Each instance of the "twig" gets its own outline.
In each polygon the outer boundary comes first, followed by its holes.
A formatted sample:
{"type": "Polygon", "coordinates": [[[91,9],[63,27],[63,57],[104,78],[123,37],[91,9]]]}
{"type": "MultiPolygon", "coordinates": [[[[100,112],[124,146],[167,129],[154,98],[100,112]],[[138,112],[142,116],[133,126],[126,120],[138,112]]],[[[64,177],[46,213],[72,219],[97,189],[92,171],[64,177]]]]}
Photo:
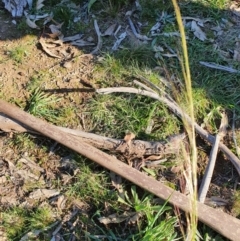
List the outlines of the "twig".
{"type": "Polygon", "coordinates": [[[121,34],[120,35],[117,39],[117,40],[114,44],[112,48],[113,51],[116,51],[119,47],[122,41],[126,38],[127,34],[128,33],[124,32],[121,34]]]}
{"type": "MultiPolygon", "coordinates": [[[[36,118],[14,106],[0,99],[0,111],[10,117],[22,123],[32,129],[60,143],[97,163],[102,166],[112,171],[135,184],[172,204],[189,213],[192,211],[190,204],[190,198],[164,185],[151,177],[144,174],[111,156],[81,141],[74,136],[66,133],[40,119],[36,118]]],[[[231,240],[239,240],[240,232],[240,220],[231,216],[226,213],[220,212],[210,207],[200,203],[197,203],[198,215],[199,220],[212,228],[219,233],[231,240]]]]}
{"type": "MultiPolygon", "coordinates": [[[[103,88],[96,90],[97,93],[106,94],[117,92],[131,93],[138,94],[150,97],[159,101],[163,103],[168,106],[169,110],[170,109],[178,116],[183,120],[186,120],[190,125],[193,124],[196,132],[203,138],[209,142],[213,145],[215,141],[215,137],[210,134],[195,122],[193,123],[192,122],[191,118],[185,113],[183,111],[176,103],[177,102],[173,102],[164,96],[160,96],[157,94],[148,91],[135,89],[136,88],[119,87],[121,88],[115,87],[117,88],[103,88]]],[[[224,144],[220,143],[219,145],[219,149],[225,154],[235,167],[239,174],[240,176],[240,161],[237,156],[232,153],[224,144]]]]}
{"type": "Polygon", "coordinates": [[[151,92],[156,93],[155,91],[154,91],[150,88],[144,84],[136,80],[133,80],[133,84],[134,83],[139,86],[146,90],[151,92]]]}
{"type": "MultiPolygon", "coordinates": [[[[142,76],[138,76],[142,81],[148,84],[153,88],[159,91],[159,93],[163,94],[164,96],[173,102],[175,102],[165,91],[160,88],[144,77],[142,76]]],[[[160,81],[167,87],[170,88],[170,86],[166,79],[162,77],[160,77],[160,81]]]]}
{"type": "Polygon", "coordinates": [[[130,17],[128,15],[128,21],[131,29],[136,38],[144,41],[152,40],[152,38],[148,38],[147,36],[139,34],[140,33],[137,33],[136,29],[130,17]]]}
{"type": "Polygon", "coordinates": [[[214,63],[212,63],[201,61],[199,63],[204,66],[211,68],[220,70],[228,72],[233,73],[239,74],[240,72],[240,71],[237,70],[230,67],[225,66],[216,64],[214,63]]]}
{"type": "Polygon", "coordinates": [[[102,41],[101,32],[100,32],[98,24],[96,18],[94,21],[95,32],[96,31],[98,39],[98,43],[96,47],[91,53],[92,54],[97,54],[100,50],[102,46],[102,41]]]}
{"type": "Polygon", "coordinates": [[[223,115],[222,113],[222,118],[220,127],[219,132],[216,136],[215,141],[212,148],[210,155],[209,161],[205,172],[203,178],[199,191],[198,200],[202,203],[204,203],[209,187],[212,177],[216,161],[219,144],[221,140],[224,136],[226,133],[226,129],[228,125],[228,119],[226,113],[224,113],[223,115]]]}

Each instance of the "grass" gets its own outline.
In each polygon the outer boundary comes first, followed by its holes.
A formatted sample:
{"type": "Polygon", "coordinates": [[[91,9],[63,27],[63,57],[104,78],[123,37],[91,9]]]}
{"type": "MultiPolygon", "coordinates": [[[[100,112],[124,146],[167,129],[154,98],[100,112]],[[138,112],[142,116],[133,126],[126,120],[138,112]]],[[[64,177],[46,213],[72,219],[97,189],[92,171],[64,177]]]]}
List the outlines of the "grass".
{"type": "Polygon", "coordinates": [[[9,51],[9,54],[10,58],[11,58],[18,63],[23,63],[24,58],[27,54],[27,49],[25,47],[21,46],[20,46],[18,47],[17,47],[9,51]]]}
{"type": "Polygon", "coordinates": [[[171,207],[166,206],[167,202],[163,205],[154,205],[152,202],[154,196],[145,193],[141,199],[139,197],[136,191],[136,187],[132,185],[131,191],[132,198],[129,197],[127,193],[125,193],[125,200],[119,197],[119,201],[133,208],[138,214],[146,216],[146,222],[138,222],[139,233],[134,236],[133,240],[137,239],[138,240],[148,241],[157,240],[177,240],[177,233],[174,227],[177,223],[177,219],[174,217],[168,216],[170,217],[164,217],[167,211],[171,210],[171,207]]]}
{"type": "Polygon", "coordinates": [[[106,172],[102,171],[100,172],[89,167],[90,166],[85,163],[85,161],[81,161],[80,170],[79,175],[78,173],[75,177],[76,180],[73,185],[69,186],[66,191],[66,193],[69,197],[74,198],[79,198],[84,201],[89,203],[93,206],[97,206],[97,207],[101,206],[104,202],[108,202],[112,199],[116,198],[115,193],[111,192],[109,189],[110,184],[108,176],[106,172]]]}
{"type": "Polygon", "coordinates": [[[18,238],[21,238],[23,233],[29,232],[29,231],[45,229],[48,226],[53,222],[55,217],[54,218],[53,210],[52,210],[48,207],[40,207],[35,210],[29,211],[31,210],[26,210],[25,208],[21,208],[17,207],[19,208],[11,208],[2,212],[2,226],[5,228],[7,236],[10,240],[21,240],[18,238]]]}
{"type": "Polygon", "coordinates": [[[44,118],[49,121],[54,122],[56,122],[57,117],[59,112],[56,108],[55,110],[54,107],[59,100],[58,98],[51,94],[47,94],[42,91],[41,89],[37,88],[32,93],[30,97],[30,99],[27,106],[27,109],[29,113],[38,117],[44,118]]]}
{"type": "Polygon", "coordinates": [[[89,104],[88,110],[91,114],[91,118],[93,122],[99,124],[93,128],[97,132],[105,133],[109,136],[114,136],[122,139],[127,131],[133,132],[139,138],[146,138],[154,140],[166,138],[168,136],[178,132],[180,128],[180,124],[177,118],[170,114],[164,106],[159,106],[156,102],[144,97],[128,95],[123,95],[119,96],[100,96],[96,99],[92,100],[89,104]],[[154,121],[154,132],[149,134],[145,133],[150,120],[154,121]],[[161,121],[161,125],[158,125],[159,121],[161,121]]]}
{"type": "MultiPolygon", "coordinates": [[[[100,53],[104,57],[95,64],[95,68],[92,74],[98,87],[124,86],[132,87],[134,79],[143,76],[178,100],[185,109],[189,113],[200,123],[204,123],[206,128],[213,134],[217,132],[220,108],[236,111],[237,116],[240,112],[238,104],[240,90],[239,76],[207,68],[199,65],[199,61],[213,62],[224,65],[231,65],[239,69],[238,61],[224,59],[209,41],[202,42],[195,37],[190,29],[186,28],[186,33],[189,38],[183,45],[185,50],[187,43],[188,49],[188,54],[180,49],[181,39],[177,37],[156,37],[146,45],[135,46],[130,41],[122,43],[124,47],[115,53],[107,52],[100,53]],[[166,49],[166,45],[184,57],[182,63],[177,59],[163,57],[156,59],[154,55],[154,46],[162,46],[166,49]],[[171,88],[166,87],[159,79],[157,68],[166,76],[171,88]],[[183,82],[178,80],[182,80],[185,75],[187,81],[186,89],[182,89],[183,82]],[[189,61],[189,65],[184,65],[189,61]]],[[[125,191],[124,197],[118,199],[117,192],[112,185],[107,171],[100,167],[79,156],[75,156],[67,149],[57,146],[55,152],[55,156],[48,156],[49,148],[54,143],[49,143],[45,140],[36,141],[29,134],[13,135],[9,146],[14,146],[16,152],[21,153],[27,151],[36,156],[39,164],[50,172],[52,169],[48,167],[48,163],[68,155],[73,155],[71,168],[64,168],[56,166],[54,170],[54,177],[60,176],[49,182],[50,188],[59,188],[66,196],[68,206],[67,210],[73,208],[72,204],[75,199],[89,205],[89,209],[78,215],[77,229],[76,234],[78,240],[92,240],[115,240],[172,240],[183,239],[177,218],[167,203],[160,205],[154,203],[154,197],[136,188],[125,181],[122,184],[125,191]],[[125,223],[102,225],[97,218],[116,213],[121,214],[129,210],[141,214],[139,219],[133,224],[125,223]],[[63,184],[64,178],[60,175],[61,171],[70,179],[69,183],[63,184]]],[[[184,131],[184,124],[162,104],[146,97],[128,94],[98,95],[92,96],[82,105],[68,101],[64,102],[65,95],[50,94],[44,91],[44,83],[50,75],[45,70],[32,76],[26,87],[28,92],[25,110],[34,115],[55,124],[75,127],[79,127],[79,120],[76,113],[82,112],[86,117],[88,128],[95,133],[116,138],[123,138],[126,132],[134,132],[137,138],[151,141],[164,139],[168,136],[184,131]],[[146,131],[151,122],[153,126],[151,133],[146,131]]],[[[2,212],[3,220],[0,224],[0,228],[5,230],[10,240],[19,240],[26,232],[36,229],[43,229],[58,220],[57,212],[47,206],[36,208],[27,211],[19,207],[10,208],[2,212]]],[[[224,9],[228,2],[223,0],[207,1],[181,1],[180,5],[183,16],[187,16],[212,19],[210,27],[206,25],[207,36],[212,39],[215,35],[210,28],[227,16],[224,9]]],[[[143,34],[148,34],[149,30],[156,22],[163,10],[167,13],[163,32],[173,32],[178,30],[177,23],[173,18],[174,14],[171,1],[157,0],[153,1],[139,0],[142,8],[138,21],[141,23],[150,22],[141,29],[143,34]]],[[[106,15],[112,19],[118,19],[120,12],[132,5],[129,1],[88,1],[90,14],[96,15],[100,26],[107,24],[101,22],[101,18],[106,20],[106,15]],[[98,11],[100,7],[105,6],[102,13],[98,11]]],[[[82,22],[75,25],[73,21],[73,16],[68,7],[59,5],[54,8],[54,19],[59,22],[64,22],[65,31],[81,30],[86,31],[90,28],[90,24],[82,22]]],[[[192,216],[190,226],[193,233],[189,235],[193,241],[197,234],[197,227],[204,240],[225,240],[210,229],[196,224],[196,217],[192,216]]],[[[25,47],[15,47],[10,52],[10,56],[16,63],[23,63],[28,52],[25,47]]],[[[196,157],[193,130],[189,130],[192,142],[193,178],[194,182],[193,199],[193,206],[196,199],[194,193],[196,189],[196,157]]],[[[237,190],[234,197],[233,208],[235,214],[239,217],[239,195],[237,190]]],[[[35,185],[27,183],[23,189],[27,193],[40,186],[40,182],[35,185]]],[[[159,178],[158,169],[151,170],[147,172],[159,178]]],[[[49,1],[48,9],[56,5],[58,1],[49,1]]],[[[177,184],[167,181],[168,185],[178,189],[177,184]]],[[[69,235],[70,231],[64,226],[65,236],[69,235]]],[[[23,29],[28,27],[22,23],[18,27],[23,29]]],[[[43,235],[46,240],[51,238],[43,235]]],[[[166,168],[172,168],[170,163],[166,168]]]]}

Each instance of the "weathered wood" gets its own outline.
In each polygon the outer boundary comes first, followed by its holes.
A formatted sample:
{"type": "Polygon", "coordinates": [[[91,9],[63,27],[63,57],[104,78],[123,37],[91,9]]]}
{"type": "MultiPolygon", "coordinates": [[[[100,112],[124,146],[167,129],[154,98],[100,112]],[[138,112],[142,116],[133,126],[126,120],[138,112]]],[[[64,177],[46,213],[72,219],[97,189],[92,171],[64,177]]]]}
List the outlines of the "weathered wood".
{"type": "MultiPolygon", "coordinates": [[[[10,117],[21,122],[22,123],[38,132],[54,140],[79,153],[94,161],[100,165],[114,172],[139,186],[161,198],[169,201],[169,202],[187,212],[192,212],[190,198],[168,187],[149,176],[133,168],[111,156],[95,148],[90,145],[78,140],[76,137],[60,130],[56,127],[28,114],[16,107],[0,99],[0,111],[10,117]]],[[[233,217],[227,214],[200,203],[198,203],[198,217],[201,221],[229,239],[235,241],[239,241],[240,231],[240,220],[233,217]]]]}
{"type": "MultiPolygon", "coordinates": [[[[81,141],[85,142],[100,149],[107,150],[117,153],[122,153],[132,157],[138,157],[156,155],[160,158],[170,154],[178,154],[181,147],[181,143],[185,136],[184,134],[173,136],[169,138],[165,141],[161,141],[151,142],[139,140],[132,140],[130,143],[126,144],[124,140],[115,139],[81,131],[62,127],[56,127],[60,130],[75,136],[81,141]]],[[[22,124],[16,120],[11,119],[6,116],[2,113],[0,113],[0,129],[6,132],[10,132],[14,131],[19,132],[33,132],[33,130],[22,124]]]]}

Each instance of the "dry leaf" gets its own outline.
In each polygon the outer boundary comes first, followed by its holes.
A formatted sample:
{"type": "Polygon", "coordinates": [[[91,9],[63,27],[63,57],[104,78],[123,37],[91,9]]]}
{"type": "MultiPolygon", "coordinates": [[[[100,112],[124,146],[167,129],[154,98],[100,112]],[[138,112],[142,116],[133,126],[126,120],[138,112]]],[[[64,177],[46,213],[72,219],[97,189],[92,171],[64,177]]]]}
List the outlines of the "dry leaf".
{"type": "Polygon", "coordinates": [[[129,218],[128,224],[133,224],[137,222],[138,222],[139,218],[143,216],[144,215],[140,212],[135,213],[130,219],[129,218]]]}
{"type": "Polygon", "coordinates": [[[64,209],[67,199],[63,196],[65,195],[61,195],[58,197],[57,206],[59,211],[63,211],[61,210],[64,209]]]}
{"type": "Polygon", "coordinates": [[[40,15],[30,15],[30,14],[26,16],[31,20],[36,20],[34,21],[41,19],[47,18],[52,15],[47,13],[46,14],[40,15]]]}
{"type": "Polygon", "coordinates": [[[206,35],[197,24],[195,21],[192,21],[191,24],[191,29],[194,33],[195,36],[202,41],[205,41],[207,39],[206,35]]]}
{"type": "Polygon", "coordinates": [[[160,29],[162,25],[161,22],[157,22],[150,30],[150,32],[156,31],[156,30],[160,29]]]}
{"type": "Polygon", "coordinates": [[[12,172],[16,170],[16,166],[12,163],[14,162],[12,162],[7,159],[4,160],[8,163],[8,167],[11,172],[12,175],[12,172]]]}
{"type": "Polygon", "coordinates": [[[57,35],[60,36],[62,35],[62,32],[60,31],[62,24],[58,25],[51,24],[50,26],[49,24],[49,27],[52,33],[57,35]]]}
{"type": "Polygon", "coordinates": [[[152,132],[153,124],[154,126],[154,122],[151,118],[151,120],[149,120],[148,125],[146,128],[145,132],[146,134],[150,134],[152,132]]]}
{"type": "Polygon", "coordinates": [[[39,181],[39,177],[36,175],[35,175],[29,171],[25,170],[20,169],[22,170],[17,170],[16,173],[20,175],[23,179],[28,180],[29,180],[33,179],[37,181],[38,179],[39,181]]]}
{"type": "Polygon", "coordinates": [[[44,199],[49,198],[54,196],[59,195],[60,192],[54,189],[38,189],[34,191],[29,194],[29,198],[36,199],[44,199]]]}
{"type": "Polygon", "coordinates": [[[47,47],[47,45],[44,41],[42,37],[41,39],[40,37],[39,42],[41,45],[43,49],[49,56],[57,58],[62,58],[60,56],[56,55],[50,51],[47,47]]]}
{"type": "Polygon", "coordinates": [[[162,56],[172,58],[173,57],[177,57],[178,59],[178,55],[176,54],[161,54],[162,56]]]}
{"type": "Polygon", "coordinates": [[[62,39],[63,42],[67,42],[71,41],[80,40],[83,36],[83,34],[76,34],[76,35],[65,37],[62,39]]]}
{"type": "Polygon", "coordinates": [[[29,27],[35,29],[41,29],[34,23],[36,22],[31,21],[27,16],[26,18],[26,22],[29,27]]]}
{"type": "Polygon", "coordinates": [[[116,213],[112,214],[107,217],[104,217],[98,218],[99,222],[104,224],[106,225],[112,223],[120,223],[128,219],[130,220],[135,214],[136,216],[136,212],[124,212],[124,213],[120,215],[116,213]]]}
{"type": "Polygon", "coordinates": [[[31,8],[32,10],[32,0],[27,0],[27,2],[30,10],[31,8]]]}
{"type": "Polygon", "coordinates": [[[40,230],[33,230],[29,232],[24,235],[20,240],[21,241],[26,241],[34,239],[36,239],[42,231],[40,230]]]}
{"type": "Polygon", "coordinates": [[[55,39],[60,36],[59,35],[58,33],[46,33],[46,35],[53,39],[55,39]]]}
{"type": "Polygon", "coordinates": [[[42,168],[33,161],[32,161],[26,156],[18,160],[18,163],[23,163],[29,167],[30,169],[35,170],[36,170],[43,173],[44,171],[44,169],[42,168]]]}
{"type": "Polygon", "coordinates": [[[62,66],[67,69],[71,69],[72,67],[72,62],[68,61],[65,61],[62,66]]]}
{"type": "Polygon", "coordinates": [[[114,47],[113,45],[112,50],[117,50],[122,41],[126,38],[127,34],[125,31],[124,33],[122,33],[114,44],[114,47]]]}
{"type": "Polygon", "coordinates": [[[189,21],[188,20],[194,21],[201,25],[207,22],[210,22],[212,20],[209,18],[203,19],[192,17],[182,17],[182,21],[183,20],[189,21]]]}
{"type": "Polygon", "coordinates": [[[225,66],[214,63],[201,61],[199,62],[202,66],[203,65],[207,67],[220,70],[232,73],[240,73],[240,71],[237,70],[230,67],[225,66]]]}
{"type": "Polygon", "coordinates": [[[124,193],[122,185],[122,180],[121,176],[120,176],[115,173],[111,171],[110,174],[111,179],[112,183],[113,186],[117,189],[119,196],[123,198],[124,200],[124,193]]]}
{"type": "Polygon", "coordinates": [[[36,8],[37,10],[41,9],[44,5],[45,4],[41,4],[45,1],[43,0],[38,0],[36,4],[36,8]]]}
{"type": "Polygon", "coordinates": [[[52,12],[49,14],[50,15],[46,17],[43,23],[43,25],[45,25],[51,21],[52,21],[53,17],[53,13],[52,12]]]}
{"type": "Polygon", "coordinates": [[[113,24],[101,35],[104,36],[109,36],[113,35],[115,29],[117,24],[113,24]]]}
{"type": "Polygon", "coordinates": [[[92,54],[97,54],[100,50],[102,47],[102,41],[101,32],[98,25],[96,18],[94,21],[94,27],[98,38],[98,42],[96,47],[95,48],[91,53],[92,54]]]}
{"type": "Polygon", "coordinates": [[[92,43],[91,43],[84,40],[77,40],[70,43],[74,46],[84,47],[82,46],[92,46],[96,44],[92,43]]]}
{"type": "Polygon", "coordinates": [[[220,206],[226,206],[229,202],[226,200],[222,198],[215,196],[213,196],[209,198],[206,198],[205,203],[206,204],[210,206],[215,206],[213,207],[220,206]]]}

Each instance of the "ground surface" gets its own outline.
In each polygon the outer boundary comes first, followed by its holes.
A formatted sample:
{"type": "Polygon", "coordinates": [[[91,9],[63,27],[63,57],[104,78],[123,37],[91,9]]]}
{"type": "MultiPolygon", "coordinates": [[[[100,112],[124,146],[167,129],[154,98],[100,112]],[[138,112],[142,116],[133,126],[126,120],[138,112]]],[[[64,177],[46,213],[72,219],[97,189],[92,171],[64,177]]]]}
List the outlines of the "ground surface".
{"type": "MultiPolygon", "coordinates": [[[[43,28],[39,30],[34,30],[23,24],[21,19],[16,19],[16,24],[12,22],[13,18],[0,6],[0,97],[7,101],[13,103],[37,116],[55,124],[86,131],[91,131],[106,135],[115,135],[114,130],[118,124],[111,129],[107,124],[108,116],[108,107],[111,111],[112,105],[111,101],[94,103],[103,109],[102,116],[107,115],[103,121],[100,117],[92,119],[88,103],[95,98],[94,89],[100,86],[107,87],[110,80],[115,73],[114,65],[103,67],[107,74],[99,66],[103,57],[107,59],[104,54],[92,55],[91,53],[96,47],[97,39],[92,18],[88,24],[84,39],[96,44],[92,47],[75,47],[68,43],[59,46],[55,45],[48,49],[61,57],[57,58],[51,57],[43,48],[39,42],[39,38],[44,38],[50,31],[43,28]],[[44,91],[47,102],[31,109],[31,103],[41,101],[39,89],[44,91]],[[55,116],[52,112],[38,113],[49,108],[54,111],[59,110],[55,116]]],[[[69,240],[81,240],[86,232],[95,234],[94,223],[88,222],[96,209],[96,204],[91,203],[92,190],[88,181],[91,177],[99,186],[107,176],[102,175],[102,169],[98,167],[93,167],[89,173],[85,170],[82,181],[88,185],[77,185],[75,191],[68,187],[76,184],[83,171],[83,166],[92,164],[44,137],[27,134],[17,134],[0,132],[0,195],[1,210],[5,211],[12,207],[26,207],[34,213],[41,207],[46,211],[45,216],[50,215],[45,227],[52,224],[51,232],[47,232],[38,240],[50,240],[53,234],[61,236],[68,235],[69,240]],[[80,189],[89,189],[89,193],[82,193],[80,189]],[[79,191],[79,195],[71,193],[79,191]],[[76,229],[85,231],[78,233],[76,229]],[[80,168],[77,162],[83,164],[80,168]],[[91,172],[96,170],[96,175],[91,172]],[[81,213],[81,218],[77,217],[81,213]]],[[[233,211],[234,188],[238,188],[237,174],[232,165],[224,156],[220,155],[209,193],[209,205],[218,206],[234,216],[239,216],[239,211],[236,207],[233,211]],[[211,197],[219,197],[218,201],[211,197]]],[[[238,16],[228,14],[228,20],[231,24],[219,36],[215,36],[215,42],[228,60],[233,53],[238,62],[238,50],[240,45],[236,43],[236,39],[240,34],[238,16]],[[234,52],[227,53],[229,45],[234,52]]],[[[200,137],[198,141],[199,155],[199,176],[201,177],[211,148],[200,137]]],[[[127,9],[123,8],[117,16],[106,21],[102,19],[98,22],[103,30],[115,22],[127,25],[127,21],[124,16],[127,9]]],[[[103,207],[103,214],[108,215],[112,213],[107,200],[106,190],[110,185],[106,187],[104,186],[97,190],[99,197],[104,196],[103,207]]],[[[166,169],[158,171],[164,176],[159,179],[176,184],[180,179],[172,173],[166,173],[166,169]]],[[[109,50],[115,41],[114,37],[104,38],[103,47],[104,51],[109,50]]],[[[0,240],[7,240],[5,231],[6,227],[0,226],[0,240]]],[[[116,86],[129,83],[128,79],[117,82],[113,80],[110,84],[116,86]]],[[[164,73],[168,77],[164,67],[155,65],[155,72],[164,73]]],[[[137,46],[139,40],[130,34],[128,41],[137,46]]],[[[39,219],[38,223],[32,228],[37,236],[36,231],[42,229],[39,219]]],[[[13,220],[21,217],[21,211],[16,208],[13,220]]],[[[230,131],[229,136],[225,141],[228,145],[233,146],[230,131]]],[[[20,241],[21,230],[11,236],[20,241]]],[[[182,128],[178,126],[169,133],[174,134],[182,128]]],[[[175,68],[173,59],[165,61],[175,68]]],[[[115,137],[124,137],[123,133],[116,133],[115,137]]],[[[209,131],[214,131],[214,127],[207,127],[209,131]]],[[[122,78],[125,74],[120,73],[116,72],[122,78]]],[[[159,120],[165,121],[163,115],[159,120]]],[[[156,130],[162,128],[156,125],[156,130]]],[[[239,67],[233,63],[232,67],[239,67]]],[[[109,122],[112,117],[109,113],[109,122]]],[[[127,120],[128,113],[124,115],[127,120]]],[[[195,72],[195,76],[200,74],[195,72]]],[[[11,225],[11,220],[7,223],[11,225]]]]}

